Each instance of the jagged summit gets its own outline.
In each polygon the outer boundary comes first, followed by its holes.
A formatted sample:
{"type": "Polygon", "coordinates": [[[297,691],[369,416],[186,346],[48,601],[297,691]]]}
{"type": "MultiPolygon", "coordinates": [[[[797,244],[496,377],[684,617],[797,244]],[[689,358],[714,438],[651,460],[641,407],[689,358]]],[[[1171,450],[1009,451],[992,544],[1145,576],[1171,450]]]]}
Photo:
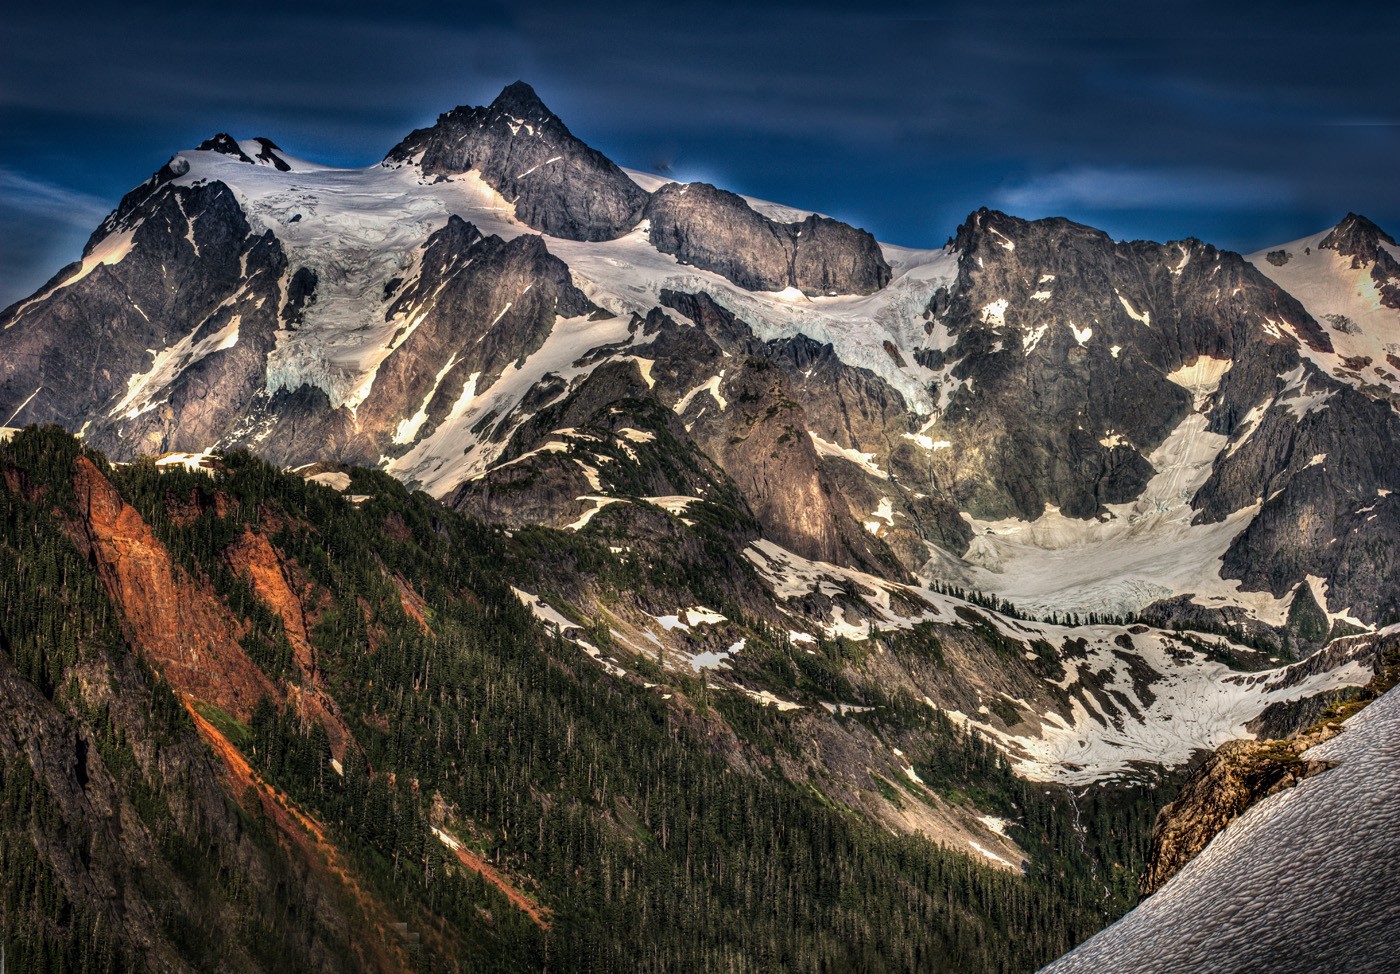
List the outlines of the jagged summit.
{"type": "Polygon", "coordinates": [[[573,135],[564,123],[547,108],[530,85],[520,81],[508,86],[486,107],[460,107],[441,115],[433,126],[413,132],[389,153],[385,161],[399,163],[416,160],[425,174],[450,177],[472,171],[515,206],[516,216],[530,227],[564,239],[588,241],[612,240],[631,230],[639,221],[648,195],[614,163],[573,135]]]}
{"type": "Polygon", "coordinates": [[[1335,250],[1344,256],[1358,257],[1369,262],[1374,260],[1382,242],[1394,247],[1396,243],[1395,239],[1372,221],[1361,215],[1349,212],[1319,243],[1319,248],[1335,250]]]}
{"type": "Polygon", "coordinates": [[[488,107],[490,111],[509,114],[518,118],[543,121],[556,117],[542,101],[533,87],[523,80],[518,80],[504,88],[488,107]]]}
{"type": "Polygon", "coordinates": [[[197,147],[197,151],[213,151],[232,156],[246,159],[237,141],[229,133],[219,133],[201,142],[197,147]]]}

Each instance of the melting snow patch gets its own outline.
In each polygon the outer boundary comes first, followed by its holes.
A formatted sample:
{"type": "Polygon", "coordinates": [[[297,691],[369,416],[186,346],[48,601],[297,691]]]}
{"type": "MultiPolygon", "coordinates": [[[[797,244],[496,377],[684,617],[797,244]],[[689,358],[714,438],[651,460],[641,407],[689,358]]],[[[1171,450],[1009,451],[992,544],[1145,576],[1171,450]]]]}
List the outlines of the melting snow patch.
{"type": "Polygon", "coordinates": [[[981,321],[995,325],[1002,325],[1006,322],[1004,316],[1009,304],[1008,299],[1002,298],[988,304],[982,309],[981,321]]]}
{"type": "Polygon", "coordinates": [[[888,479],[888,474],[877,466],[873,461],[875,453],[864,453],[854,449],[841,447],[821,438],[815,433],[809,431],[809,435],[819,455],[839,457],[857,465],[873,476],[882,479],[888,479]]]}
{"type": "Polygon", "coordinates": [[[673,410],[678,414],[683,414],[696,396],[702,392],[707,392],[723,412],[727,407],[727,400],[720,394],[720,386],[725,370],[721,370],[719,374],[698,385],[690,390],[675,403],[673,410]]]}
{"type": "Polygon", "coordinates": [[[1006,837],[1006,829],[1011,823],[1007,820],[994,816],[985,815],[978,816],[978,820],[988,829],[999,836],[1006,837]]]}
{"type": "Polygon", "coordinates": [[[1130,318],[1149,326],[1151,325],[1151,317],[1150,312],[1144,312],[1140,313],[1131,305],[1127,299],[1115,290],[1115,293],[1130,318]]]}
{"type": "Polygon", "coordinates": [[[926,434],[921,433],[915,434],[906,433],[902,434],[903,438],[911,440],[924,449],[931,451],[935,451],[951,448],[951,442],[946,440],[935,440],[926,434]]]}
{"type": "MultiPolygon", "coordinates": [[[[173,452],[163,454],[155,459],[155,465],[159,468],[179,466],[190,472],[212,474],[212,466],[211,462],[213,454],[206,452],[196,453],[173,452]]],[[[348,486],[349,479],[347,475],[343,475],[346,479],[346,486],[348,486]]]]}
{"type": "Polygon", "coordinates": [[[737,687],[741,692],[758,702],[766,706],[774,706],[780,711],[786,711],[802,709],[802,705],[791,701],[784,700],[776,696],[770,690],[755,691],[742,687],[737,687]]]}
{"type": "Polygon", "coordinates": [[[578,624],[571,621],[545,603],[537,596],[512,586],[512,591],[520,602],[530,609],[535,618],[548,625],[557,627],[561,632],[570,628],[581,628],[578,624]]]}
{"type": "Polygon", "coordinates": [[[620,502],[620,498],[593,495],[584,495],[576,499],[592,502],[594,506],[575,521],[565,526],[565,529],[576,531],[580,530],[587,525],[596,514],[609,504],[620,502]]]}
{"type": "Polygon", "coordinates": [[[875,707],[841,703],[822,702],[820,705],[834,715],[843,716],[854,713],[861,713],[874,711],[875,707]]]}
{"type": "Polygon", "coordinates": [[[704,624],[713,624],[727,620],[725,616],[701,606],[684,610],[687,622],[692,627],[704,624]]]}
{"type": "Polygon", "coordinates": [[[337,471],[318,473],[307,479],[340,492],[344,492],[351,484],[351,476],[346,473],[337,471]]]}
{"type": "Polygon", "coordinates": [[[993,852],[974,840],[969,839],[968,844],[976,851],[988,859],[1004,865],[1010,867],[1014,868],[1013,864],[1001,856],[993,852]]]}

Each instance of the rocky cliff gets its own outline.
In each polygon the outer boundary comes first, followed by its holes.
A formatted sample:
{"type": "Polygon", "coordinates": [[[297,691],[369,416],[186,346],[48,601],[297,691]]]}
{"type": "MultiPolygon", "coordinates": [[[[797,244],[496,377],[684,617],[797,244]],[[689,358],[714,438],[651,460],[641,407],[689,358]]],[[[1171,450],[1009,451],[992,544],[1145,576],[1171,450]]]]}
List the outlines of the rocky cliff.
{"type": "Polygon", "coordinates": [[[742,197],[704,183],[669,183],[657,189],[645,209],[651,243],[659,250],[676,256],[681,262],[715,272],[747,290],[781,291],[791,287],[809,295],[869,294],[889,284],[890,268],[871,234],[816,214],[794,223],[780,223],[755,211],[742,197]]]}

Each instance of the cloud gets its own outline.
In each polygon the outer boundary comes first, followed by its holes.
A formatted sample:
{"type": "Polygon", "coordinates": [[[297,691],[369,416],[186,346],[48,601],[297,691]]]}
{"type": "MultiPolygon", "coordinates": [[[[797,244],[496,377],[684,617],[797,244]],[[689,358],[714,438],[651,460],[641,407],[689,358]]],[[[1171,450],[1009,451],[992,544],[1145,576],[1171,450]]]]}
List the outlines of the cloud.
{"type": "Polygon", "coordinates": [[[97,196],[26,175],[6,167],[0,166],[0,209],[40,217],[58,223],[90,230],[111,211],[110,202],[97,196]]]}
{"type": "Polygon", "coordinates": [[[996,192],[997,205],[1015,211],[1057,212],[1079,210],[1211,209],[1244,211],[1266,206],[1290,204],[1295,191],[1284,180],[1255,174],[1213,169],[1141,169],[1083,166],[1037,175],[1005,185],[996,192]]]}

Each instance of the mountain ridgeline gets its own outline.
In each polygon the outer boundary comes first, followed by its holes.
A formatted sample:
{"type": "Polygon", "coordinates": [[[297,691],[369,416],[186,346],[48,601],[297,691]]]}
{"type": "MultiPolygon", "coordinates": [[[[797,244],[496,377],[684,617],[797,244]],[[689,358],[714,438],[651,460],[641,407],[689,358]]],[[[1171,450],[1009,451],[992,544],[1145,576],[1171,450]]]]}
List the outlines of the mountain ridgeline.
{"type": "MultiPolygon", "coordinates": [[[[524,82],[484,106],[452,109],[365,169],[328,169],[261,139],[220,134],[175,156],[120,201],[72,264],[0,315],[4,620],[0,622],[1,857],[0,937],[21,970],[421,970],[1030,971],[1064,953],[1136,904],[1148,864],[1154,817],[1202,755],[1238,738],[1288,738],[1375,678],[1400,615],[1400,247],[1363,216],[1246,258],[1199,241],[1119,241],[1082,224],[978,210],[938,249],[898,249],[831,217],[621,168],[573,134],[524,82]]],[[[1235,756],[1276,747],[1234,744],[1189,786],[1180,808],[1235,808],[1218,794],[1235,756]]],[[[1171,873],[1202,843],[1173,838],[1171,873]]],[[[1298,780],[1292,764],[1259,780],[1298,780]]]]}

